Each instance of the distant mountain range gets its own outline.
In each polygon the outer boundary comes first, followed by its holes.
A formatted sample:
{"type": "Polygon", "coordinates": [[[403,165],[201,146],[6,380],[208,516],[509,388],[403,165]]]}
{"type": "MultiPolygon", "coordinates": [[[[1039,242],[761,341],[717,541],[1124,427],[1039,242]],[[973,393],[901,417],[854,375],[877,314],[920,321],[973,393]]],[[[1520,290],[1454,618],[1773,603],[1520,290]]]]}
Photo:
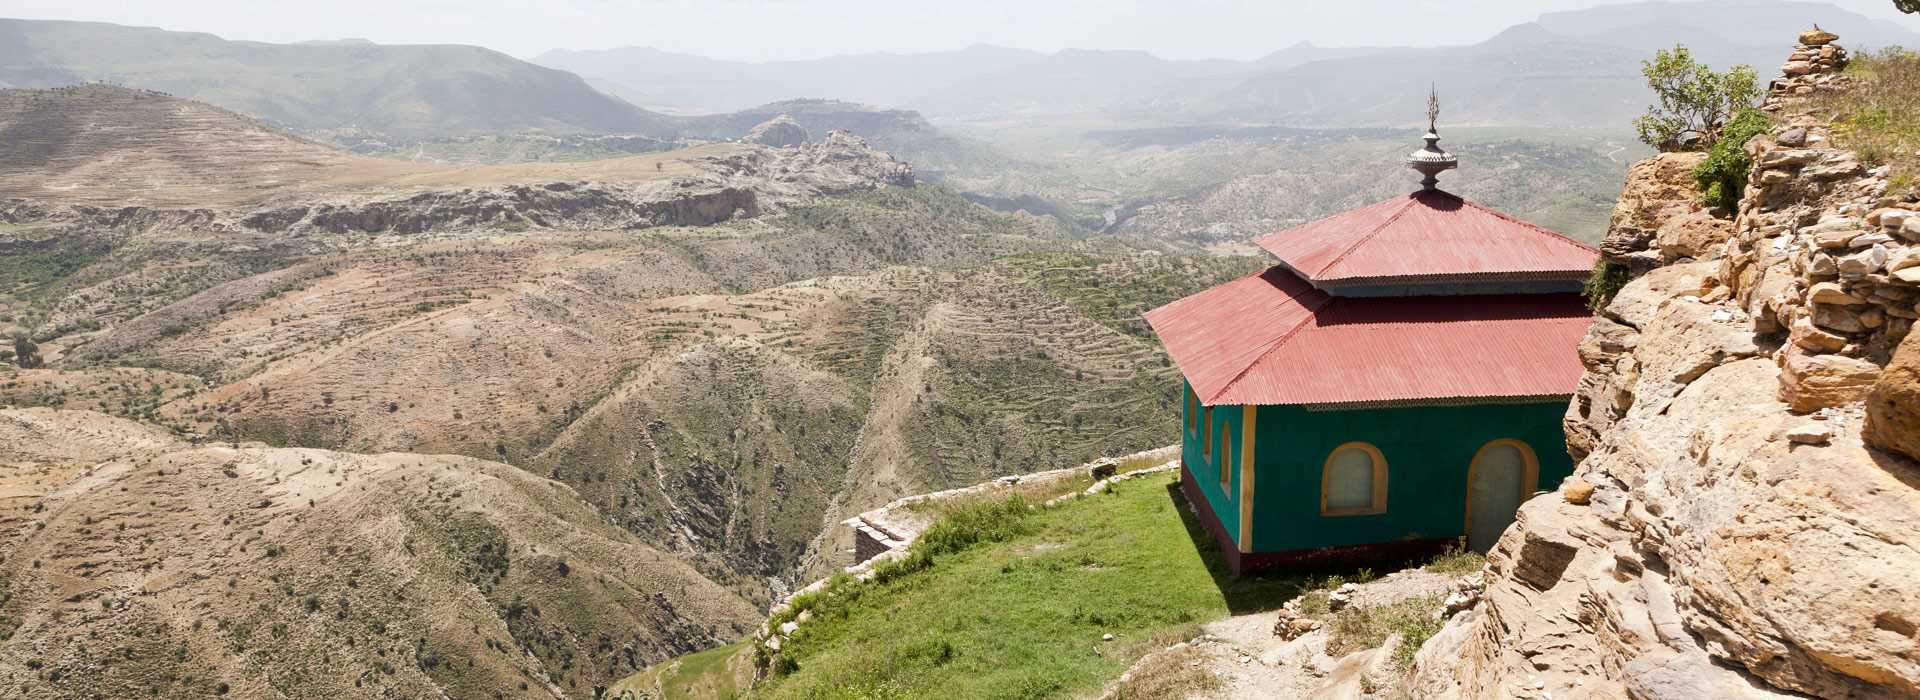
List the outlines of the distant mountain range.
{"type": "Polygon", "coordinates": [[[390,46],[358,42],[275,44],[225,40],[212,35],[88,22],[0,20],[0,87],[56,87],[85,82],[105,82],[165,92],[214,104],[299,131],[357,129],[404,137],[526,130],[561,132],[646,132],[667,129],[667,119],[595,90],[574,74],[534,65],[488,49],[460,45],[390,46]]]}
{"type": "Polygon", "coordinates": [[[729,111],[792,97],[839,99],[923,112],[934,119],[993,119],[1094,115],[1164,123],[1253,123],[1304,126],[1412,126],[1421,119],[1427,86],[1437,84],[1447,105],[1447,120],[1454,124],[1621,127],[1648,103],[1638,64],[1656,50],[1682,43],[1711,64],[1753,64],[1762,76],[1771,75],[1792,36],[1817,22],[1855,49],[1920,44],[1920,34],[1823,3],[1738,0],[1622,4],[1547,14],[1474,45],[1418,48],[1290,46],[1253,61],[1173,61],[1137,51],[1066,50],[1051,54],[983,45],[923,54],[867,54],[774,63],[732,62],[642,48],[547,52],[532,61],[579,74],[646,107],[691,112],[729,111]]]}
{"type": "Polygon", "coordinates": [[[629,133],[661,138],[738,136],[743,118],[697,118],[797,99],[833,100],[921,112],[937,121],[1088,117],[1137,125],[1260,124],[1325,127],[1414,126],[1428,85],[1440,87],[1449,124],[1621,127],[1648,102],[1637,66],[1656,49],[1683,43],[1714,64],[1751,63],[1769,76],[1790,36],[1818,21],[1853,49],[1920,44],[1920,34],[1828,5],[1808,2],[1713,0],[1705,2],[1619,4],[1545,15],[1475,45],[1425,48],[1288,46],[1253,61],[1163,59],[1142,51],[1068,49],[1053,53],[980,45],[957,50],[912,54],[873,53],[771,63],[735,62],[640,48],[548,52],[527,62],[484,48],[454,45],[381,45],[361,40],[274,44],[226,40],[212,35],[88,22],[0,20],[0,87],[47,87],[102,81],[198,99],[306,133],[365,133],[404,141],[482,133],[629,133]]]}

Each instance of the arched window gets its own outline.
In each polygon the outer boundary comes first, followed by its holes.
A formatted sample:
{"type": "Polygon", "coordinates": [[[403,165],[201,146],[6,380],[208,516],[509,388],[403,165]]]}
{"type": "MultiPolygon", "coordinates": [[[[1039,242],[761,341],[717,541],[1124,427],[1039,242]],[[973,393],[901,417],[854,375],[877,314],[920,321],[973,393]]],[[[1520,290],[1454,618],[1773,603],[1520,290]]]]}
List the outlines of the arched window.
{"type": "Polygon", "coordinates": [[[1231,472],[1233,460],[1231,433],[1231,426],[1223,426],[1221,438],[1221,447],[1219,463],[1220,487],[1223,494],[1231,498],[1231,472]]]}
{"type": "Polygon", "coordinates": [[[1195,432],[1198,426],[1199,414],[1199,408],[1196,395],[1189,389],[1186,393],[1186,429],[1190,434],[1195,432]]]}
{"type": "Polygon", "coordinates": [[[1384,513],[1386,508],[1387,463],[1381,452],[1373,445],[1361,442],[1342,444],[1331,453],[1324,464],[1321,497],[1321,514],[1329,516],[1362,515],[1384,513]]]}
{"type": "Polygon", "coordinates": [[[1203,448],[1203,458],[1208,459],[1212,458],[1212,406],[1202,406],[1202,412],[1204,427],[1204,431],[1200,436],[1203,448]]]}

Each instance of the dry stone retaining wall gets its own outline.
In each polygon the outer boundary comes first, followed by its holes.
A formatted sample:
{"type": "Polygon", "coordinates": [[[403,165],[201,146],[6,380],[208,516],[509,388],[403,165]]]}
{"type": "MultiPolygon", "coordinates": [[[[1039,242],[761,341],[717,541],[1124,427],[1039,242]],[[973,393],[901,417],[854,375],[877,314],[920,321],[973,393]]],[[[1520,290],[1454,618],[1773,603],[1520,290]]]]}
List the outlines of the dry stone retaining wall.
{"type": "Polygon", "coordinates": [[[1910,333],[1920,299],[1920,198],[1889,190],[1887,171],[1834,144],[1830,127],[1811,112],[1806,96],[1847,88],[1845,53],[1827,32],[1804,33],[1766,101],[1776,127],[1746,144],[1754,165],[1741,204],[1726,227],[1696,226],[1685,255],[1656,242],[1700,213],[1685,203],[1688,157],[1668,154],[1634,167],[1616,214],[1610,257],[1633,256],[1648,267],[1596,318],[1579,351],[1587,371],[1566,417],[1569,446],[1581,463],[1559,492],[1530,499],[1489,556],[1483,602],[1455,618],[1418,653],[1413,696],[1439,698],[1920,698],[1920,499],[1920,369],[1920,351],[1910,333]]]}

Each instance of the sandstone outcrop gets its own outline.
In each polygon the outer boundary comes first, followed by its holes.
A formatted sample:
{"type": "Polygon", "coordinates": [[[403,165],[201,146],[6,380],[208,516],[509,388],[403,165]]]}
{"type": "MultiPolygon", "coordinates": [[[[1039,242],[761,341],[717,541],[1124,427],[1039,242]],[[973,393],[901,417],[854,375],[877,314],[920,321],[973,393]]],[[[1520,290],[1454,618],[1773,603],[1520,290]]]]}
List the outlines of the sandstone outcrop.
{"type": "Polygon", "coordinates": [[[1678,203],[1674,174],[1687,159],[1666,154],[1634,168],[1609,238],[1615,259],[1660,264],[1628,284],[1596,320],[1579,352],[1587,371],[1566,419],[1569,446],[1581,463],[1561,492],[1532,498],[1489,555],[1483,603],[1451,620],[1417,655],[1416,697],[1643,698],[1912,698],[1920,692],[1920,507],[1920,371],[1920,349],[1907,347],[1920,283],[1920,255],[1906,226],[1920,201],[1888,192],[1886,172],[1831,144],[1827,125],[1807,114],[1802,96],[1844,86],[1845,53],[1828,33],[1804,34],[1767,103],[1776,127],[1747,144],[1754,163],[1748,187],[1722,241],[1682,256],[1665,252],[1655,233],[1700,213],[1678,203]]]}
{"type": "Polygon", "coordinates": [[[1866,439],[1874,446],[1915,459],[1920,459],[1920,344],[1910,336],[1900,347],[1882,373],[1869,395],[1866,408],[1866,439]]]}
{"type": "Polygon", "coordinates": [[[1606,260],[1626,267],[1636,275],[1656,267],[1687,259],[1704,259],[1716,253],[1720,243],[1731,235],[1731,223],[1713,216],[1701,202],[1693,178],[1693,171],[1706,156],[1702,152],[1677,152],[1661,154],[1633,165],[1611,217],[1607,234],[1600,246],[1606,260]]]}

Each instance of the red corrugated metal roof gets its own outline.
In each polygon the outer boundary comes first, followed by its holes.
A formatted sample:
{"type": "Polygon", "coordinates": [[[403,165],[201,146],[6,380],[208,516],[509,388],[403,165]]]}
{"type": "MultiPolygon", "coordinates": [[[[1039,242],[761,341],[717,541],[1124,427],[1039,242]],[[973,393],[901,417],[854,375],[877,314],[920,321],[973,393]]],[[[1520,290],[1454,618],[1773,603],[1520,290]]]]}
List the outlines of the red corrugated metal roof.
{"type": "Polygon", "coordinates": [[[1151,311],[1145,316],[1204,404],[1324,405],[1565,396],[1573,392],[1583,371],[1576,349],[1591,319],[1583,299],[1575,294],[1534,294],[1402,297],[1334,297],[1316,289],[1279,265],[1262,273],[1222,285],[1151,311]]]}
{"type": "Polygon", "coordinates": [[[1389,281],[1393,278],[1435,279],[1498,277],[1580,280],[1590,272],[1598,253],[1594,248],[1442,191],[1420,191],[1257,238],[1256,243],[1283,261],[1293,271],[1318,283],[1389,281]]]}

